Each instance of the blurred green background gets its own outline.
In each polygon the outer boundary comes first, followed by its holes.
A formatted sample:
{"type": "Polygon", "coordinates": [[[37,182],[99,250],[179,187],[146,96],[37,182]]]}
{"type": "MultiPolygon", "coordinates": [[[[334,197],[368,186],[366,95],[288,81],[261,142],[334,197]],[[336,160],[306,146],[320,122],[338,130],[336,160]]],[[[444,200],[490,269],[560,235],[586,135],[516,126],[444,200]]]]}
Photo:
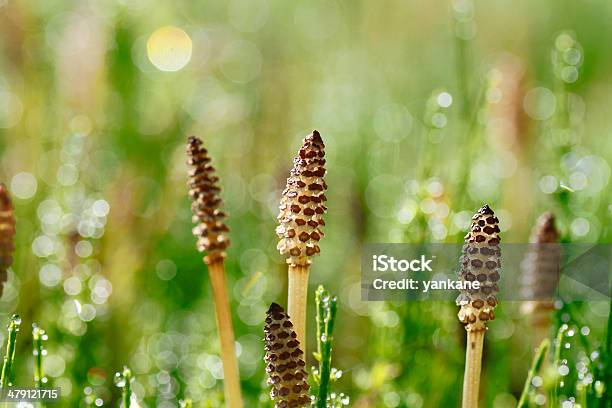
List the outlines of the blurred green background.
{"type": "MultiPolygon", "coordinates": [[[[232,240],[227,263],[246,406],[264,406],[267,397],[261,337],[266,308],[273,300],[285,305],[286,265],[276,250],[275,226],[279,197],[302,138],[317,128],[327,144],[329,207],[321,255],[313,264],[311,289],[321,282],[340,298],[333,364],[345,373],[335,388],[350,395],[353,407],[452,407],[460,402],[465,334],[456,317],[454,303],[397,304],[361,302],[359,282],[360,245],[364,242],[460,242],[472,214],[486,201],[497,211],[505,242],[525,242],[538,215],[547,209],[556,213],[564,242],[611,242],[612,73],[612,3],[603,0],[557,1],[306,1],[256,0],[155,2],[144,0],[0,0],[0,177],[13,193],[18,226],[16,258],[0,306],[0,321],[17,311],[25,321],[17,344],[16,385],[31,385],[32,363],[29,325],[35,321],[48,331],[46,367],[50,385],[61,386],[66,406],[83,406],[94,396],[106,405],[116,404],[118,391],[112,384],[113,373],[127,363],[136,375],[134,390],[141,406],[173,407],[186,395],[197,403],[220,404],[222,377],[210,289],[205,266],[195,248],[186,183],[185,141],[191,133],[203,138],[221,178],[232,240]]],[[[486,339],[482,397],[486,407],[512,407],[520,394],[533,349],[528,327],[516,304],[503,303],[486,339]]],[[[562,305],[556,323],[589,328],[573,358],[580,359],[602,345],[608,304],[562,305]]],[[[576,378],[562,389],[564,400],[575,395],[581,367],[571,366],[576,378]]]]}

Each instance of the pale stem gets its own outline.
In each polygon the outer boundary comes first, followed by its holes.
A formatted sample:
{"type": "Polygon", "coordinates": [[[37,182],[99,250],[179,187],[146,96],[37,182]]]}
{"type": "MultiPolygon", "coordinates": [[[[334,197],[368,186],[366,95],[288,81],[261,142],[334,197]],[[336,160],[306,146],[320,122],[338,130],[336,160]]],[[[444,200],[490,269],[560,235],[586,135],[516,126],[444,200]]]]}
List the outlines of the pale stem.
{"type": "Polygon", "coordinates": [[[306,322],[308,282],[310,267],[309,265],[290,265],[288,271],[288,313],[293,325],[299,341],[301,350],[304,352],[304,356],[307,356],[306,345],[306,322]]]}
{"type": "Polygon", "coordinates": [[[462,408],[478,408],[480,379],[481,371],[483,346],[485,330],[474,330],[467,332],[466,357],[466,363],[465,367],[463,391],[462,408]]]}
{"type": "Polygon", "coordinates": [[[240,386],[240,379],[235,344],[235,340],[227,286],[223,261],[218,261],[208,265],[209,274],[213,293],[217,323],[219,334],[221,353],[221,357],[224,375],[224,393],[227,406],[231,408],[242,408],[243,404],[240,386]]]}

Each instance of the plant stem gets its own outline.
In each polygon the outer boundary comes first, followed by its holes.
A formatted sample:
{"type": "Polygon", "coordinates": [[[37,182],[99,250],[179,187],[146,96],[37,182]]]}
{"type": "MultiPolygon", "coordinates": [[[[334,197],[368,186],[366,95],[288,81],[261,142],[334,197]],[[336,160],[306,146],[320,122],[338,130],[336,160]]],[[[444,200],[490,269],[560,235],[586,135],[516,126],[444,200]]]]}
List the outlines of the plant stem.
{"type": "Polygon", "coordinates": [[[21,322],[21,318],[16,314],[12,316],[8,325],[8,336],[7,347],[1,374],[0,380],[2,392],[5,392],[10,383],[10,379],[12,375],[12,371],[15,355],[15,349],[17,334],[19,330],[21,322]]]}
{"type": "Polygon", "coordinates": [[[316,292],[317,314],[317,319],[318,327],[317,332],[318,336],[317,340],[319,359],[319,375],[320,381],[317,402],[317,408],[327,408],[327,401],[329,392],[329,388],[331,368],[331,357],[333,337],[333,331],[337,309],[337,301],[336,297],[330,298],[328,292],[320,285],[316,292]]]}
{"type": "MultiPolygon", "coordinates": [[[[46,334],[44,330],[40,328],[34,323],[32,333],[33,345],[34,367],[34,380],[36,388],[42,389],[47,381],[45,377],[43,363],[44,347],[43,342],[47,339],[46,334]]],[[[44,408],[46,405],[42,400],[39,404],[40,408],[44,408]]]]}
{"type": "Polygon", "coordinates": [[[463,391],[462,408],[478,408],[479,392],[483,345],[484,341],[485,330],[471,330],[467,332],[466,357],[466,361],[464,377],[463,391]]]}
{"type": "Polygon", "coordinates": [[[235,341],[232,323],[232,318],[230,309],[228,292],[223,261],[214,261],[208,265],[209,274],[213,293],[217,323],[219,334],[221,353],[221,357],[224,374],[224,388],[225,400],[228,407],[233,408],[239,408],[243,407],[240,385],[240,380],[237,357],[235,347],[235,341]]]}
{"type": "Polygon", "coordinates": [[[124,367],[123,376],[125,381],[125,385],[122,389],[122,400],[124,408],[129,408],[131,404],[131,386],[132,376],[131,371],[128,367],[124,367]]]}
{"type": "Polygon", "coordinates": [[[308,281],[310,265],[290,265],[288,271],[288,313],[291,319],[303,352],[305,356],[307,355],[306,346],[306,323],[307,301],[308,281]]]}
{"type": "MultiPolygon", "coordinates": [[[[559,328],[554,344],[555,350],[553,364],[554,372],[558,374],[559,363],[561,355],[561,345],[564,334],[568,327],[565,323],[559,328]]],[[[554,386],[550,393],[551,407],[555,407],[559,406],[558,396],[559,388],[559,380],[557,374],[554,381],[554,386]]]]}
{"type": "Polygon", "coordinates": [[[539,371],[541,367],[547,352],[550,346],[550,342],[548,339],[544,339],[540,344],[538,348],[537,352],[532,362],[530,370],[526,379],[525,383],[517,408],[528,408],[528,398],[529,392],[533,378],[539,371]]]}
{"type": "MultiPolygon", "coordinates": [[[[606,331],[606,337],[605,350],[606,362],[604,376],[605,383],[609,385],[612,384],[612,300],[609,303],[609,313],[606,331]]],[[[602,406],[612,401],[612,393],[610,389],[612,387],[608,386],[605,389],[604,394],[602,400],[602,406]]]]}
{"type": "Polygon", "coordinates": [[[40,328],[35,324],[33,324],[33,330],[32,334],[33,340],[34,369],[34,381],[37,388],[43,388],[45,382],[45,377],[43,365],[43,359],[44,349],[43,342],[46,338],[45,331],[40,328]]]}

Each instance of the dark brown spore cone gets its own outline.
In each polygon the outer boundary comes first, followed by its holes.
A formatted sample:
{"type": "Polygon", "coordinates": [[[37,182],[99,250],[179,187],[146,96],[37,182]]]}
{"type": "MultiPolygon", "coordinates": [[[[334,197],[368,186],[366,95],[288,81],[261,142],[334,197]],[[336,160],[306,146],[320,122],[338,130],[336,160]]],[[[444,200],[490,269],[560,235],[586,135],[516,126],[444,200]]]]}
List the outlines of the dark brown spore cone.
{"type": "Polygon", "coordinates": [[[473,217],[470,231],[465,237],[465,245],[463,246],[459,276],[462,281],[480,282],[480,289],[463,289],[457,299],[457,305],[461,307],[458,316],[460,321],[466,326],[466,330],[485,330],[487,321],[494,319],[494,309],[497,304],[498,282],[500,278],[501,258],[499,230],[499,221],[492,210],[488,205],[484,205],[473,217]]]}
{"type": "Polygon", "coordinates": [[[276,408],[305,407],[310,405],[310,398],[308,394],[309,386],[307,382],[307,375],[303,358],[303,353],[299,346],[299,341],[288,316],[280,305],[273,302],[267,313],[264,330],[266,372],[268,373],[268,384],[272,386],[270,394],[276,408]]]}
{"type": "Polygon", "coordinates": [[[280,225],[275,229],[280,240],[277,247],[281,253],[288,256],[287,262],[294,265],[306,265],[310,263],[310,258],[320,252],[319,241],[324,235],[321,229],[325,224],[323,216],[327,210],[325,203],[327,199],[325,192],[327,188],[324,178],[326,173],[325,164],[325,147],[319,132],[315,130],[303,140],[303,145],[294,160],[294,165],[286,184],[286,188],[282,194],[278,219],[280,225]]]}
{"type": "Polygon", "coordinates": [[[555,226],[555,219],[553,214],[548,212],[541,215],[531,235],[529,249],[522,265],[523,272],[522,279],[522,296],[535,302],[527,302],[523,308],[523,312],[530,313],[540,310],[548,312],[554,308],[553,302],[559,282],[561,255],[561,247],[559,243],[559,234],[555,226]]]}
{"type": "Polygon", "coordinates": [[[215,173],[214,167],[210,164],[211,160],[206,149],[202,145],[202,141],[194,136],[190,136],[187,143],[188,163],[192,167],[189,171],[189,194],[192,201],[193,221],[199,224],[192,230],[197,239],[197,249],[201,252],[208,252],[203,261],[209,264],[223,260],[226,255],[225,250],[229,247],[230,242],[227,236],[229,229],[224,222],[227,214],[220,209],[222,202],[220,195],[221,190],[218,184],[219,180],[215,173]]]}
{"type": "Polygon", "coordinates": [[[0,184],[0,296],[2,295],[4,286],[8,277],[8,268],[12,265],[13,259],[15,227],[15,221],[12,203],[7,189],[4,184],[0,184]]]}

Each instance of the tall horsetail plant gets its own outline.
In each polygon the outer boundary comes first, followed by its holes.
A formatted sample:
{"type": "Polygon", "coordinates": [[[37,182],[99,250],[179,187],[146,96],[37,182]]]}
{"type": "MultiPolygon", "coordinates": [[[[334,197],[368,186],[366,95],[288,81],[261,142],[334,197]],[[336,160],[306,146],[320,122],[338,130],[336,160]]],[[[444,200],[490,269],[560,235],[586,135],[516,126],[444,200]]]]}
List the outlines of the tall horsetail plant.
{"type": "Polygon", "coordinates": [[[300,349],[300,342],[289,317],[280,305],[272,303],[267,313],[264,330],[266,372],[268,373],[268,384],[272,386],[270,396],[275,404],[275,408],[292,408],[305,407],[311,405],[311,399],[308,394],[309,386],[307,382],[307,374],[305,370],[304,352],[300,349]]]}
{"type": "Polygon", "coordinates": [[[336,296],[332,296],[325,290],[323,286],[319,286],[316,292],[317,318],[317,351],[314,356],[319,363],[318,369],[313,369],[313,379],[319,386],[315,401],[316,408],[341,407],[348,404],[348,397],[343,394],[338,395],[331,392],[330,383],[340,378],[341,372],[333,368],[331,364],[332,355],[333,332],[337,310],[337,300],[336,296]]]}
{"type": "Polygon", "coordinates": [[[459,321],[463,323],[467,332],[466,355],[462,402],[462,408],[478,408],[480,378],[484,337],[487,327],[487,322],[494,319],[494,310],[497,304],[498,282],[500,278],[499,270],[501,266],[500,236],[499,221],[492,210],[488,205],[484,205],[473,217],[470,232],[466,235],[461,257],[459,277],[462,282],[480,282],[479,288],[461,290],[456,302],[460,309],[458,315],[459,321]]]}
{"type": "Polygon", "coordinates": [[[559,281],[561,254],[561,248],[559,244],[559,234],[555,226],[555,218],[553,214],[548,212],[540,216],[530,239],[531,245],[522,265],[522,295],[531,300],[522,303],[521,310],[523,314],[529,317],[530,324],[534,333],[534,338],[536,345],[549,336],[551,325],[551,315],[555,309],[554,300],[559,281]]]}
{"type": "Polygon", "coordinates": [[[15,356],[16,342],[17,335],[19,331],[21,323],[20,315],[14,314],[10,319],[8,326],[8,337],[6,350],[0,380],[2,391],[2,393],[5,393],[8,387],[11,386],[11,380],[13,373],[13,368],[15,356]]]}
{"type": "Polygon", "coordinates": [[[224,222],[227,214],[221,210],[222,201],[220,197],[221,189],[218,184],[219,179],[216,175],[207,151],[202,145],[202,141],[196,137],[192,136],[188,138],[187,152],[189,157],[188,164],[192,167],[189,173],[189,195],[192,201],[193,220],[199,224],[192,231],[197,238],[197,250],[208,253],[203,260],[207,264],[213,293],[221,350],[221,357],[224,375],[224,386],[225,400],[228,407],[233,408],[241,408],[243,405],[240,386],[240,380],[235,346],[235,342],[224,263],[226,256],[226,249],[231,245],[227,235],[229,229],[224,222]]]}
{"type": "Polygon", "coordinates": [[[293,320],[298,338],[304,352],[306,352],[306,319],[308,280],[312,257],[320,252],[319,241],[324,235],[320,228],[325,225],[323,217],[327,209],[325,205],[327,198],[325,194],[327,187],[324,178],[326,173],[325,164],[325,147],[319,132],[315,130],[305,138],[298,154],[294,159],[293,166],[280,202],[278,219],[279,223],[276,232],[280,240],[277,247],[282,254],[287,256],[288,270],[288,311],[293,320]]]}
{"type": "Polygon", "coordinates": [[[115,373],[114,382],[117,387],[121,389],[121,399],[123,408],[130,408],[131,404],[132,394],[132,386],[133,378],[131,370],[126,366],[124,366],[123,371],[115,373]]]}
{"type": "MultiPolygon", "coordinates": [[[[43,358],[47,351],[44,348],[44,343],[47,339],[47,335],[45,331],[39,327],[34,323],[32,332],[34,364],[34,381],[36,388],[40,389],[44,388],[45,384],[48,382],[44,372],[43,358]]],[[[45,404],[41,402],[40,406],[44,408],[45,404]]]]}
{"type": "Polygon", "coordinates": [[[11,265],[13,260],[15,225],[15,221],[13,208],[9,193],[5,185],[0,182],[0,296],[2,296],[3,290],[8,277],[8,269],[11,265]]]}

